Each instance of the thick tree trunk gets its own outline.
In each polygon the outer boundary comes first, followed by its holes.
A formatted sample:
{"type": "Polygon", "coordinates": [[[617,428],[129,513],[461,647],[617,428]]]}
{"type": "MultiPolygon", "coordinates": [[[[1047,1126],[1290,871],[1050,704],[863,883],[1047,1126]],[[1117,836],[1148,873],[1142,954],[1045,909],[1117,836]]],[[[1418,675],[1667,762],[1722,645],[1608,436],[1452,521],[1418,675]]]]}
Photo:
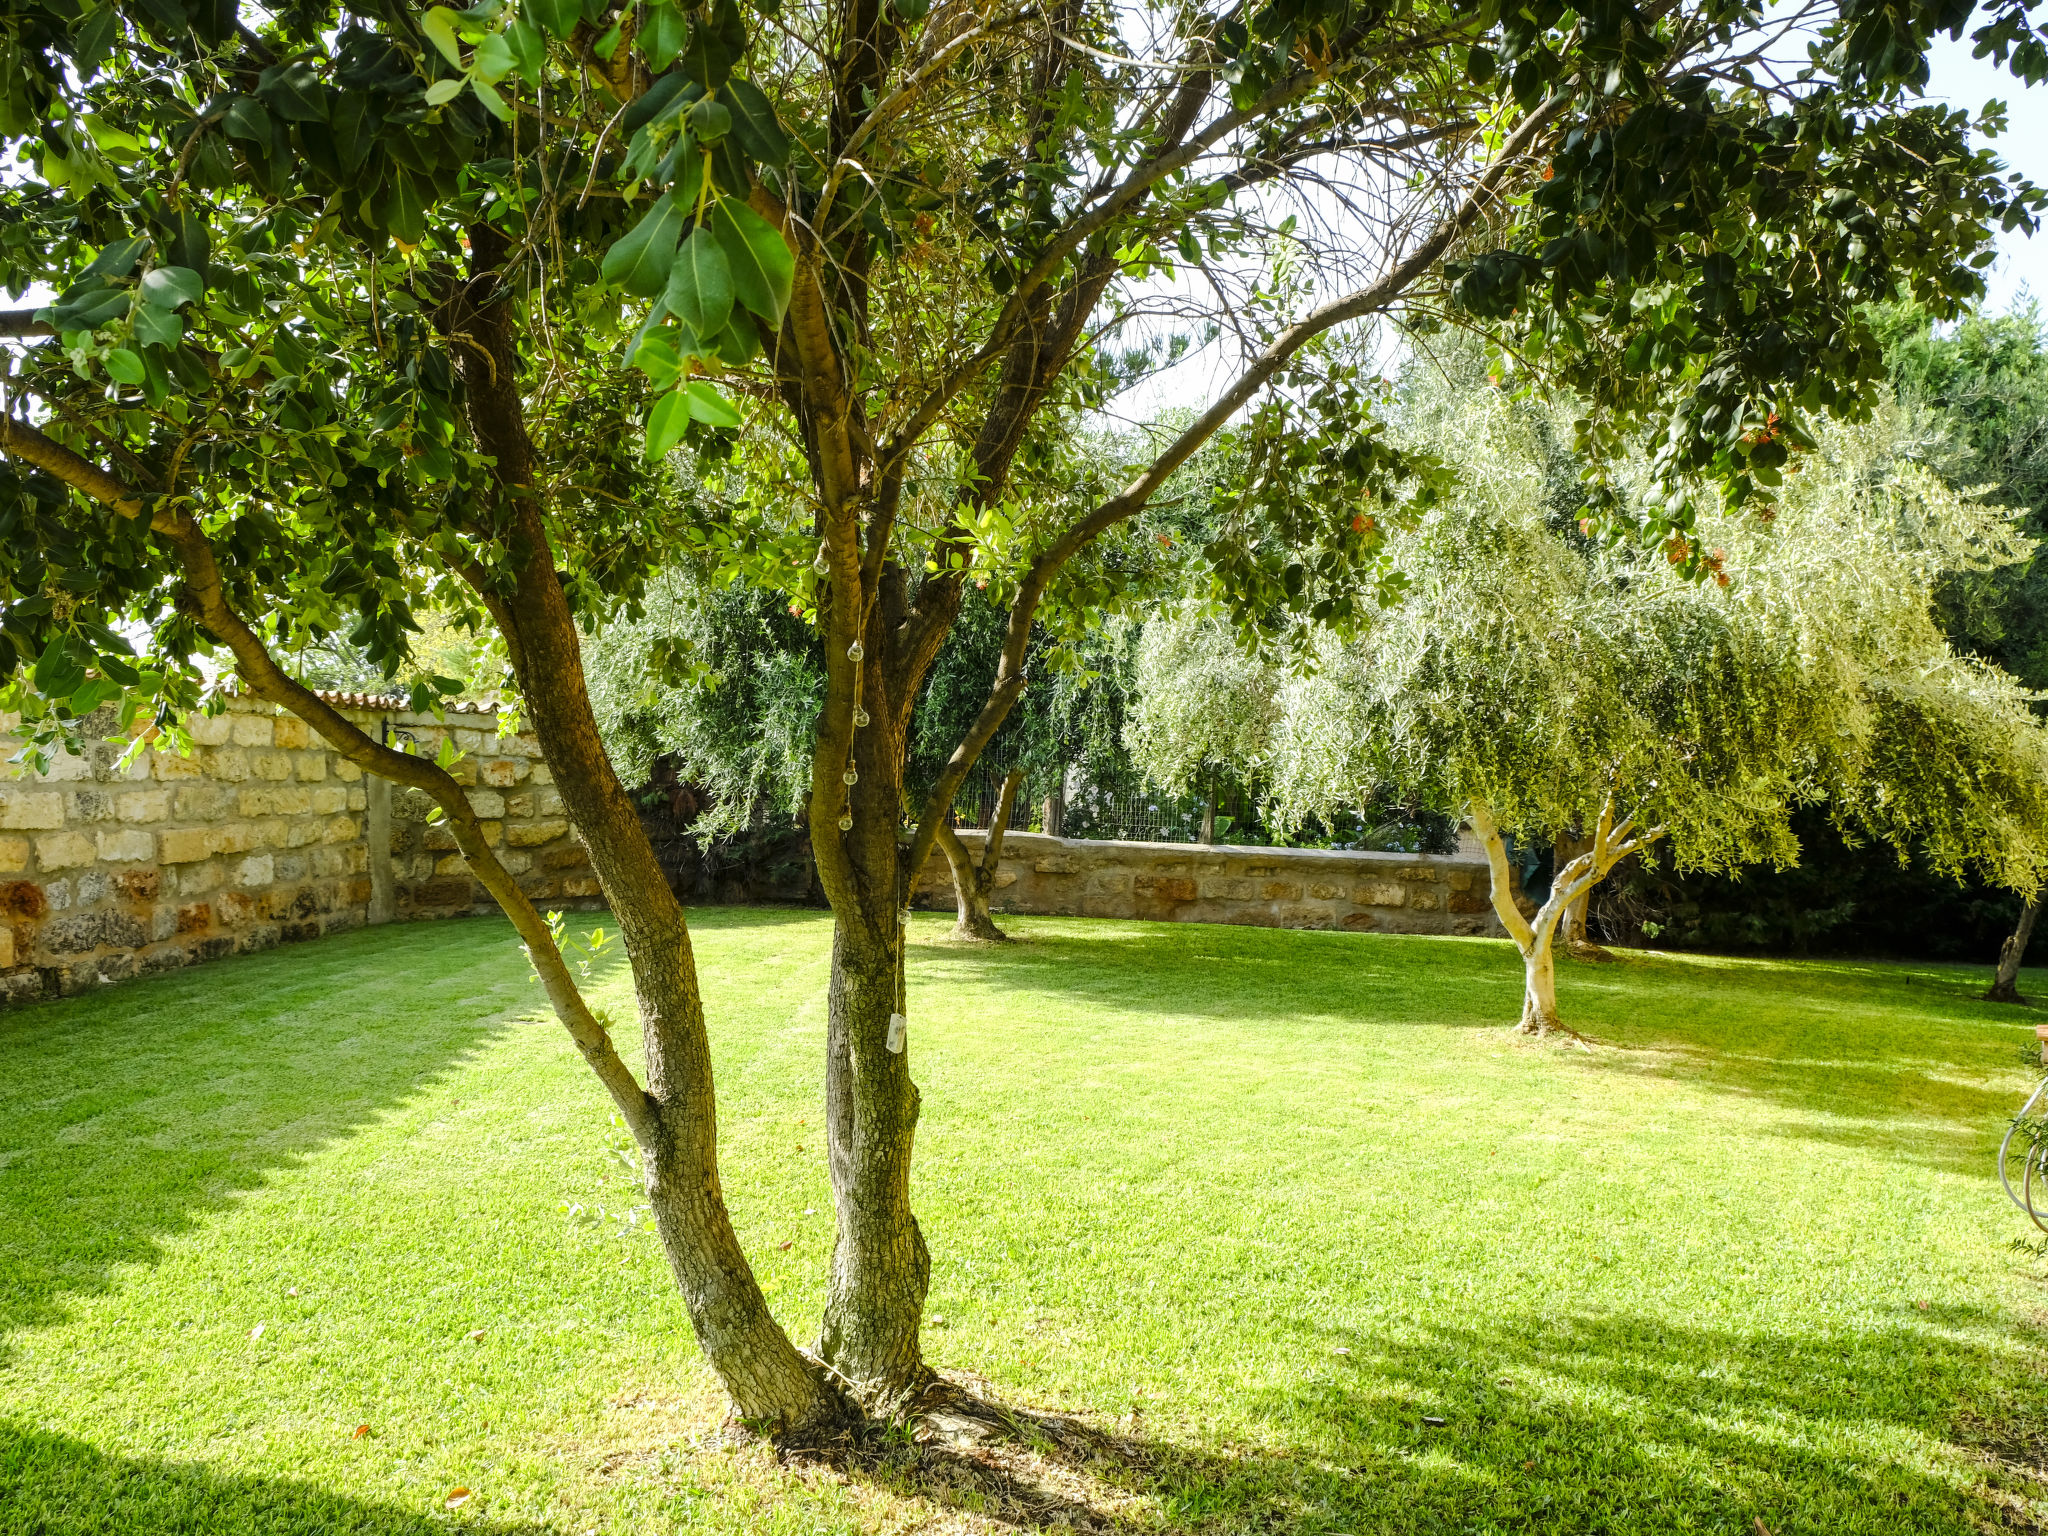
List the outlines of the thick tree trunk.
{"type": "Polygon", "coordinates": [[[2038,895],[2026,904],[2014,933],[2003,942],[1993,984],[1985,996],[1985,1000],[2019,1003],[2026,1001],[2017,990],[2017,978],[2038,916],[2040,900],[2038,895]]]}
{"type": "Polygon", "coordinates": [[[1524,954],[1525,972],[1525,992],[1523,1008],[1517,1027],[1522,1032],[1541,1036],[1561,1027],[1556,1000],[1554,953],[1550,933],[1537,932],[1534,942],[1524,954]]]}
{"type": "Polygon", "coordinates": [[[918,1337],[929,1280],[930,1256],[910,1204],[909,1179],[920,1096],[911,1078],[901,932],[870,934],[842,917],[835,929],[828,1009],[827,1107],[830,1172],[836,1196],[837,1237],[817,1354],[847,1381],[869,1408],[886,1413],[928,1379],[918,1337]]]}

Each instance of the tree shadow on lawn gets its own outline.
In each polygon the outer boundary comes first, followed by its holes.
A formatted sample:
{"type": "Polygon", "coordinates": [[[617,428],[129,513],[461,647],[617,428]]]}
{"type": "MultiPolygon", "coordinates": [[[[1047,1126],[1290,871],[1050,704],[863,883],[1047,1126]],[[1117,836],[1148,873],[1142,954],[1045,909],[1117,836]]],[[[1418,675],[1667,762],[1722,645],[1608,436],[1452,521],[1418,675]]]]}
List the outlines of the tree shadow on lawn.
{"type": "Polygon", "coordinates": [[[1091,1427],[1057,1415],[1013,1412],[1020,1434],[1011,1444],[900,1446],[841,1468],[844,1473],[1013,1529],[1329,1532],[1754,1532],[1759,1517],[1770,1532],[1942,1533],[1990,1529],[2048,1530],[2048,1425],[2035,1337],[2000,1351],[1958,1336],[1987,1317],[1931,1314],[1923,1327],[1905,1321],[1823,1337],[1673,1327],[1661,1316],[1507,1317],[1397,1343],[1331,1329],[1332,1368],[1289,1392],[1254,1394],[1244,1406],[1272,1429],[1255,1444],[1193,1445],[1148,1433],[1139,1420],[1091,1427]]]}
{"type": "MultiPolygon", "coordinates": [[[[0,1417],[0,1531],[45,1536],[279,1536],[445,1536],[453,1524],[447,1515],[339,1495],[290,1479],[222,1475],[203,1467],[108,1454],[83,1442],[0,1417]]],[[[556,1536],[558,1528],[521,1521],[510,1523],[470,1517],[460,1521],[460,1529],[490,1536],[556,1536]]]]}
{"type": "MultiPolygon", "coordinates": [[[[1935,965],[1757,959],[1622,951],[1613,964],[1561,964],[1560,995],[1566,1019],[1594,1039],[1595,1051],[1570,1055],[1596,1073],[1659,1077],[1719,1094],[1752,1096],[1792,1115],[1759,1119],[1758,1132],[1874,1149],[1948,1172],[1981,1174],[2020,1097],[1996,1079],[2021,1072],[2035,1013],[1980,1001],[1984,971],[1935,965]]],[[[1225,1018],[1251,1025],[1310,1022],[1508,1032],[1521,1002],[1521,962],[1506,941],[1268,929],[1221,925],[1117,924],[1031,919],[1031,944],[964,955],[954,946],[920,946],[911,983],[961,981],[1016,993],[1069,997],[1134,1014],[1225,1018]]]]}
{"type": "Polygon", "coordinates": [[[179,1232],[438,1077],[531,1000],[522,975],[505,962],[506,925],[478,920],[476,946],[451,946],[440,924],[349,933],[0,1013],[0,1336],[61,1320],[64,1296],[100,1293],[116,1266],[154,1263],[160,1241],[179,1232]]]}

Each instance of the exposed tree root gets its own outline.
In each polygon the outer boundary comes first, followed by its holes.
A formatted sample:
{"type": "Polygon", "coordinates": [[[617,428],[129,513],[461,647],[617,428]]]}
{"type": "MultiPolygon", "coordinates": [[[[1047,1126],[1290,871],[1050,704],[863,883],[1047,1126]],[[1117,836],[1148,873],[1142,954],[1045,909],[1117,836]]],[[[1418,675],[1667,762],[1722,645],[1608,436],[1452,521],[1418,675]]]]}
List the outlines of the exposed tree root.
{"type": "Polygon", "coordinates": [[[1511,1034],[1542,1040],[1554,1035],[1565,1037],[1579,1048],[1590,1052],[1598,1042],[1592,1038],[1555,1019],[1546,1021],[1532,1020],[1525,1018],[1510,1029],[1511,1034]]]}
{"type": "Polygon", "coordinates": [[[1610,963],[1618,959],[1612,951],[1593,941],[1574,936],[1566,941],[1565,952],[1570,959],[1591,963],[1610,963]]]}

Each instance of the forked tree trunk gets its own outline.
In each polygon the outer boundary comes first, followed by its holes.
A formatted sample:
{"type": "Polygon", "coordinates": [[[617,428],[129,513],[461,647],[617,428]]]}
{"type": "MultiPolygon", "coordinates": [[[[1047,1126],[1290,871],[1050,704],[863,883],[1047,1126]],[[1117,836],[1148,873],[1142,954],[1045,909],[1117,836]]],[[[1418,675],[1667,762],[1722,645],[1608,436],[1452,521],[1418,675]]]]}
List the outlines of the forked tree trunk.
{"type": "Polygon", "coordinates": [[[1024,778],[1021,770],[1013,769],[1006,775],[981,854],[978,861],[949,822],[940,822],[937,839],[948,861],[956,895],[957,921],[952,935],[955,939],[999,943],[1009,942],[1008,936],[994,922],[989,908],[1004,841],[1016,796],[1024,778]]]}
{"type": "Polygon", "coordinates": [[[1497,917],[1520,951],[1525,970],[1524,1003],[1516,1030],[1539,1036],[1565,1029],[1558,1012],[1555,988],[1555,946],[1562,916],[1573,901],[1585,895],[1621,859],[1664,836],[1663,827],[1635,831],[1633,816],[1614,823],[1612,795],[1607,798],[1588,849],[1557,869],[1549,897],[1532,917],[1525,916],[1515,902],[1513,873],[1507,859],[1505,841],[1485,799],[1474,794],[1468,802],[1472,823],[1486,850],[1490,871],[1490,895],[1497,917]]]}
{"type": "MultiPolygon", "coordinates": [[[[1579,960],[1604,961],[1614,958],[1609,951],[1592,939],[1589,926],[1590,900],[1598,885],[1597,880],[1565,905],[1559,920],[1558,939],[1567,955],[1579,960]]],[[[1554,844],[1554,866],[1558,871],[1592,850],[1593,842],[1574,829],[1556,836],[1554,844]]]]}
{"type": "Polygon", "coordinates": [[[2015,931],[2003,943],[1992,986],[1985,996],[1986,1000],[2021,1004],[2026,999],[2017,991],[2017,979],[2039,911],[2040,899],[2038,893],[2024,908],[2015,931]]]}

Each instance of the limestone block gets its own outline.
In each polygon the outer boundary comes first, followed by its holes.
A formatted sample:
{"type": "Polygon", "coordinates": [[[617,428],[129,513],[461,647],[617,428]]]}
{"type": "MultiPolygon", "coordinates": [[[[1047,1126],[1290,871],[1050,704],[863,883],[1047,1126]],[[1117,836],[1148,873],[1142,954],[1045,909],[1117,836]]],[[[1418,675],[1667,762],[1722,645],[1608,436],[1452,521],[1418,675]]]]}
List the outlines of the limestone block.
{"type": "Polygon", "coordinates": [[[16,961],[14,937],[11,928],[0,927],[0,971],[12,968],[16,961]]]}
{"type": "Polygon", "coordinates": [[[271,885],[275,878],[275,862],[273,856],[268,854],[257,854],[243,858],[234,865],[230,878],[238,885],[247,888],[271,885]]]}
{"type": "Polygon", "coordinates": [[[470,791],[468,795],[469,803],[480,818],[503,818],[507,813],[506,798],[495,790],[479,789],[470,791]]]}
{"type": "Polygon", "coordinates": [[[161,832],[157,834],[159,863],[167,864],[189,863],[207,858],[212,851],[209,829],[197,828],[161,832]]]}
{"type": "Polygon", "coordinates": [[[323,846],[311,850],[311,871],[316,877],[325,878],[341,877],[351,872],[348,850],[339,847],[323,846]]]}
{"type": "Polygon", "coordinates": [[[63,796],[61,792],[46,790],[32,790],[10,786],[0,789],[0,828],[12,830],[59,829],[65,822],[63,796]]]}
{"type": "Polygon", "coordinates": [[[295,771],[298,779],[304,782],[322,782],[327,776],[327,760],[325,752],[303,752],[295,758],[295,771]]]}
{"type": "Polygon", "coordinates": [[[277,751],[255,751],[250,754],[250,766],[256,777],[273,782],[282,782],[292,777],[292,759],[288,754],[277,751]]]}
{"type": "Polygon", "coordinates": [[[310,872],[310,855],[305,852],[292,852],[273,856],[274,880],[281,885],[305,880],[310,872]]]}
{"type": "Polygon", "coordinates": [[[1011,870],[999,868],[993,880],[993,887],[1000,890],[1017,883],[1018,875],[1011,870]]]}
{"type": "Polygon", "coordinates": [[[91,779],[93,775],[90,760],[67,752],[59,752],[53,756],[48,773],[41,776],[50,781],[70,782],[91,779]]]}
{"type": "Polygon", "coordinates": [[[40,869],[46,872],[92,864],[96,861],[97,853],[92,839],[81,832],[63,831],[39,836],[35,840],[37,862],[40,869]]]}
{"type": "Polygon", "coordinates": [[[537,813],[535,795],[530,791],[525,791],[504,797],[504,815],[514,819],[529,819],[537,813]]]}
{"type": "Polygon", "coordinates": [[[1394,908],[1406,905],[1408,898],[1408,889],[1399,880],[1377,879],[1364,882],[1358,887],[1353,899],[1358,905],[1394,908]]]}
{"type": "Polygon", "coordinates": [[[552,773],[545,763],[535,760],[531,765],[530,772],[530,780],[533,784],[543,786],[552,784],[552,773]]]}
{"type": "Polygon", "coordinates": [[[129,823],[154,823],[169,819],[171,808],[171,791],[164,789],[152,789],[144,791],[131,791],[118,797],[116,808],[120,820],[129,823]]]}
{"type": "Polygon", "coordinates": [[[245,747],[271,747],[274,742],[274,721],[269,717],[255,714],[235,713],[230,716],[231,723],[229,737],[234,744],[245,747]]]}
{"type": "Polygon", "coordinates": [[[486,734],[482,730],[463,728],[457,728],[452,733],[457,749],[465,754],[474,755],[484,751],[487,744],[486,734]]]}
{"type": "Polygon", "coordinates": [[[1481,913],[1489,910],[1491,903],[1487,895],[1471,889],[1451,891],[1445,906],[1450,913],[1467,915],[1481,913]]]}
{"type": "Polygon", "coordinates": [[[270,817],[249,826],[250,847],[255,848],[281,849],[289,845],[290,823],[282,818],[270,817]]]}
{"type": "Polygon", "coordinates": [[[317,820],[293,821],[289,826],[286,839],[286,847],[299,848],[321,841],[325,831],[325,823],[317,820]]]}
{"type": "Polygon", "coordinates": [[[232,717],[226,714],[212,715],[193,714],[187,717],[183,724],[196,745],[207,747],[218,747],[228,745],[231,735],[232,717]]]}
{"type": "Polygon", "coordinates": [[[603,892],[600,883],[594,876],[566,877],[561,883],[562,896],[583,898],[600,896],[603,892]]]}
{"type": "Polygon", "coordinates": [[[118,872],[114,879],[115,887],[125,899],[140,902],[147,902],[155,900],[163,886],[164,872],[155,868],[139,868],[118,872]]]}
{"type": "Polygon", "coordinates": [[[354,841],[360,834],[359,824],[353,818],[344,815],[335,817],[327,822],[322,840],[330,844],[354,841]]]}
{"type": "Polygon", "coordinates": [[[364,811],[367,807],[367,792],[362,786],[358,785],[349,788],[346,792],[346,803],[345,808],[351,811],[364,811]]]}
{"type": "Polygon", "coordinates": [[[558,791],[551,789],[543,789],[536,794],[535,813],[543,817],[558,817],[564,814],[564,804],[558,791]]]}
{"type": "Polygon", "coordinates": [[[178,873],[178,888],[181,894],[196,895],[219,888],[225,876],[225,867],[222,861],[209,859],[202,863],[188,865],[178,873]]]}
{"type": "Polygon", "coordinates": [[[1356,932],[1373,930],[1379,926],[1379,919],[1369,913],[1360,913],[1354,912],[1344,916],[1340,924],[1344,930],[1356,932]]]}
{"type": "Polygon", "coordinates": [[[225,891],[211,904],[222,925],[239,926],[254,920],[260,913],[260,901],[255,897],[241,892],[225,891]]]}
{"type": "Polygon", "coordinates": [[[167,751],[153,751],[147,755],[152,776],[161,781],[169,781],[197,779],[203,776],[203,767],[196,755],[190,757],[167,751]]]}
{"type": "Polygon", "coordinates": [[[280,749],[301,750],[310,746],[311,733],[307,725],[295,716],[281,715],[274,718],[272,724],[273,744],[280,749]]]}
{"type": "Polygon", "coordinates": [[[1033,868],[1036,873],[1048,875],[1071,875],[1079,873],[1081,869],[1080,860],[1066,855],[1055,855],[1035,861],[1033,868]]]}
{"type": "Polygon", "coordinates": [[[500,855],[500,861],[508,872],[516,875],[525,873],[532,867],[533,861],[531,854],[509,849],[500,855]]]}
{"type": "Polygon", "coordinates": [[[0,873],[17,873],[27,868],[31,845],[27,838],[15,836],[0,837],[0,873]]]}
{"type": "Polygon", "coordinates": [[[211,852],[221,854],[238,854],[247,852],[256,845],[253,828],[245,823],[230,823],[208,830],[207,845],[211,852]]]}
{"type": "Polygon", "coordinates": [[[1434,911],[1442,909],[1443,893],[1431,888],[1411,890],[1408,895],[1408,903],[1411,910],[1426,911],[1434,911]]]}
{"type": "Polygon", "coordinates": [[[1196,899],[1198,892],[1197,883],[1189,878],[1147,874],[1134,877],[1131,886],[1133,892],[1138,898],[1174,902],[1184,902],[1196,899]]]}
{"type": "Polygon", "coordinates": [[[110,862],[138,862],[150,860],[155,853],[155,838],[148,832],[132,828],[123,830],[103,830],[97,833],[97,858],[110,862]]]}
{"type": "Polygon", "coordinates": [[[100,789],[70,791],[66,797],[66,821],[73,825],[113,820],[115,815],[115,801],[111,792],[100,789]]]}
{"type": "Polygon", "coordinates": [[[507,841],[513,847],[536,847],[564,836],[569,830],[567,821],[558,819],[545,819],[510,827],[507,832],[507,841]]]}
{"type": "Polygon", "coordinates": [[[179,820],[208,821],[216,819],[227,811],[229,802],[228,792],[216,784],[198,782],[178,787],[173,800],[174,813],[179,820]]]}
{"type": "Polygon", "coordinates": [[[453,833],[444,822],[425,827],[422,838],[423,846],[430,852],[440,852],[452,849],[457,846],[453,833]]]}
{"type": "Polygon", "coordinates": [[[332,770],[335,777],[346,783],[354,783],[363,777],[364,771],[360,766],[344,758],[336,758],[332,764],[332,770]]]}
{"type": "Polygon", "coordinates": [[[1312,898],[1319,900],[1343,900],[1347,894],[1345,886],[1324,881],[1309,882],[1306,893],[1312,898]]]}
{"type": "Polygon", "coordinates": [[[0,914],[13,918],[37,919],[43,916],[49,909],[47,888],[32,881],[12,881],[0,886],[0,914]]]}
{"type": "Polygon", "coordinates": [[[1256,886],[1252,880],[1242,877],[1227,877],[1216,876],[1202,880],[1200,888],[1202,898],[1209,900],[1249,900],[1255,898],[1256,886]]]}
{"type": "Polygon", "coordinates": [[[187,934],[203,932],[213,925],[213,906],[205,901],[180,905],[172,915],[175,925],[175,932],[187,934]]]}
{"type": "Polygon", "coordinates": [[[224,783],[238,783],[250,777],[249,756],[241,747],[225,746],[208,749],[204,756],[204,767],[209,777],[224,783]]]}
{"type": "Polygon", "coordinates": [[[1291,903],[1300,901],[1302,894],[1302,887],[1297,883],[1273,880],[1263,882],[1260,889],[1261,898],[1265,900],[1291,903]]]}
{"type": "Polygon", "coordinates": [[[72,904],[72,884],[68,878],[47,880],[40,889],[50,911],[61,911],[68,910],[72,904]]]}
{"type": "Polygon", "coordinates": [[[112,889],[108,874],[95,868],[83,871],[77,878],[75,887],[78,905],[82,907],[94,905],[107,899],[112,889]]]}
{"type": "Polygon", "coordinates": [[[1450,871],[1446,877],[1446,883],[1452,891],[1467,891],[1473,888],[1474,882],[1474,875],[1467,871],[1450,871]]]}
{"type": "Polygon", "coordinates": [[[338,786],[327,786],[310,792],[310,810],[314,815],[330,816],[348,808],[349,792],[338,786]]]}

